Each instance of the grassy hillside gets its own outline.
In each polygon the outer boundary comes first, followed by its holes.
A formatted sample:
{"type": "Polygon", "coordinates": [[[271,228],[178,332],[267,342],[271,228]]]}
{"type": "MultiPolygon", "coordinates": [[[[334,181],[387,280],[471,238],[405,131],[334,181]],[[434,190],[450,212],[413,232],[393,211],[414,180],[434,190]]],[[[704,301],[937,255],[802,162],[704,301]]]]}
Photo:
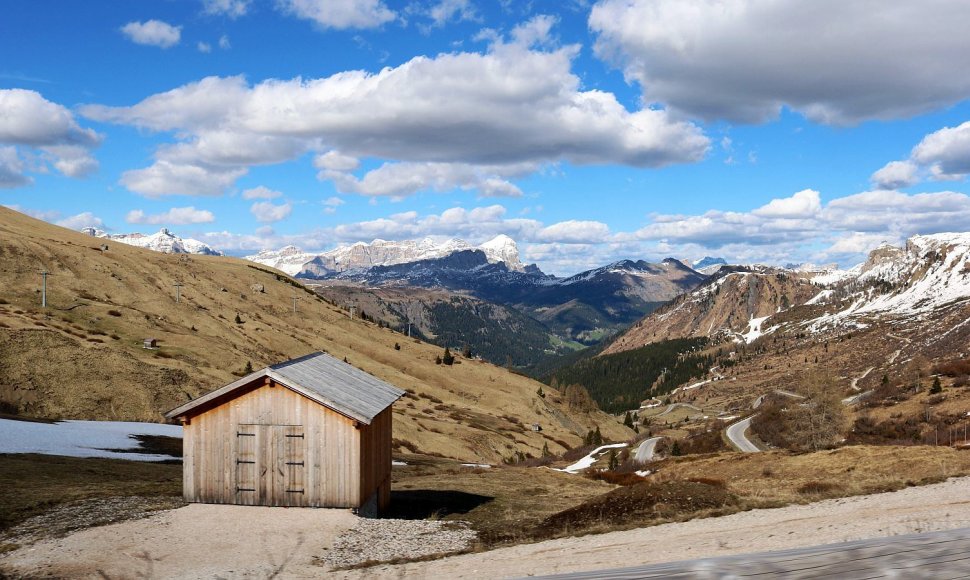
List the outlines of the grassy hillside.
{"type": "Polygon", "coordinates": [[[604,414],[570,412],[554,391],[538,398],[538,383],[483,362],[458,359],[453,367],[434,363],[441,349],[358,319],[352,320],[342,311],[280,273],[233,258],[161,254],[112,242],[105,253],[98,248],[103,241],[42,222],[0,207],[0,404],[6,410],[39,417],[140,420],[161,420],[161,413],[199,394],[228,383],[250,363],[255,368],[318,350],[326,351],[408,391],[408,397],[396,404],[394,431],[398,446],[462,459],[495,461],[519,451],[536,455],[546,443],[552,451],[580,443],[580,435],[598,424],[606,437],[622,440],[633,434],[604,414]],[[40,308],[41,269],[49,271],[47,309],[40,308]],[[142,349],[142,341],[149,336],[159,339],[159,350],[142,349]],[[180,303],[175,301],[175,282],[182,282],[180,303]],[[531,422],[543,425],[540,434],[530,431],[531,422]]]}

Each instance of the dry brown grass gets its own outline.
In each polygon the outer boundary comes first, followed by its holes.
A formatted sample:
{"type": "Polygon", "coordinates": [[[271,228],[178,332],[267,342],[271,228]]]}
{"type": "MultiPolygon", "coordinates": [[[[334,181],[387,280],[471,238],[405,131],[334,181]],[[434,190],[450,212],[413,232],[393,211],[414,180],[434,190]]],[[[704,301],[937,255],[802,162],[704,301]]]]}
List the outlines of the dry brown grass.
{"type": "Polygon", "coordinates": [[[778,451],[750,454],[727,453],[698,458],[686,457],[662,462],[655,478],[663,480],[714,478],[723,480],[729,489],[748,500],[774,505],[814,501],[809,490],[818,482],[835,482],[840,488],[828,490],[829,496],[845,496],[896,490],[906,486],[937,482],[953,476],[970,474],[970,453],[946,447],[914,446],[851,446],[834,450],[800,454],[778,451]]]}

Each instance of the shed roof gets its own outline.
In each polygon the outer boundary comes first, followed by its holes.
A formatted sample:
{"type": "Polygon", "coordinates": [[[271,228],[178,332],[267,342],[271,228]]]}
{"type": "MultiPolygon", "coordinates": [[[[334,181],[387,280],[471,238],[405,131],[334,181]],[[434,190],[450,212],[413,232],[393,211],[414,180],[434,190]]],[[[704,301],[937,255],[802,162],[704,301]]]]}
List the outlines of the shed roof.
{"type": "Polygon", "coordinates": [[[182,416],[194,409],[248,385],[261,378],[267,377],[333,410],[369,425],[375,417],[402,396],[405,392],[349,364],[322,352],[317,352],[308,355],[266,367],[168,412],[165,417],[172,418],[182,416]]]}

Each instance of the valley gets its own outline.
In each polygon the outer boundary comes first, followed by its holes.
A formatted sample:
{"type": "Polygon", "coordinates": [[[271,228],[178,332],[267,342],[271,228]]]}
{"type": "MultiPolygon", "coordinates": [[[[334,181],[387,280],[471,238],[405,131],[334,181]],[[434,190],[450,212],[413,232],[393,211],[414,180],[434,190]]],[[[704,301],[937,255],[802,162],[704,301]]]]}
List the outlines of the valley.
{"type": "MultiPolygon", "coordinates": [[[[970,473],[965,430],[970,409],[968,298],[964,249],[959,244],[937,240],[934,251],[880,252],[850,273],[719,265],[706,276],[671,260],[659,265],[629,263],[547,283],[527,299],[524,285],[515,304],[496,301],[497,280],[471,290],[430,283],[431,276],[464,271],[514,278],[545,276],[515,271],[466,249],[432,260],[369,268],[340,278],[303,279],[235,258],[162,252],[111,243],[104,249],[86,235],[50,226],[2,209],[4,303],[0,303],[0,364],[3,411],[18,420],[71,418],[158,421],[162,411],[275,360],[321,348],[406,390],[394,413],[394,497],[404,519],[436,517],[469,525],[479,549],[632,528],[928,484],[970,473]],[[617,300],[619,287],[646,289],[672,272],[686,272],[689,283],[665,304],[647,308],[615,338],[563,341],[547,324],[555,315],[575,316],[577,297],[547,311],[537,305],[567,299],[566,289],[577,289],[587,302],[617,300]],[[946,299],[919,299],[925,276],[949,289],[946,299]],[[48,309],[38,306],[38,270],[48,270],[48,309]],[[370,285],[365,278],[390,273],[394,282],[370,285]],[[445,345],[454,355],[451,365],[441,362],[445,345]],[[549,496],[541,510],[533,508],[536,496],[549,496]],[[519,374],[530,367],[542,383],[519,374]],[[157,340],[157,349],[143,348],[148,336],[157,340]],[[47,365],[30,365],[43,352],[47,365]]],[[[115,473],[128,473],[118,459],[71,459],[102,465],[103,491],[79,495],[63,484],[28,493],[7,514],[9,529],[21,530],[34,517],[51,518],[50,505],[113,505],[120,493],[115,473]]],[[[160,464],[123,477],[162,479],[142,489],[159,499],[110,508],[89,526],[136,517],[161,517],[179,503],[171,495],[172,465],[160,464]]],[[[43,456],[9,455],[33,460],[31,469],[64,478],[63,467],[43,456]]],[[[30,483],[11,472],[8,485],[27,489],[30,483]]],[[[348,528],[334,535],[334,541],[358,533],[348,528]]]]}

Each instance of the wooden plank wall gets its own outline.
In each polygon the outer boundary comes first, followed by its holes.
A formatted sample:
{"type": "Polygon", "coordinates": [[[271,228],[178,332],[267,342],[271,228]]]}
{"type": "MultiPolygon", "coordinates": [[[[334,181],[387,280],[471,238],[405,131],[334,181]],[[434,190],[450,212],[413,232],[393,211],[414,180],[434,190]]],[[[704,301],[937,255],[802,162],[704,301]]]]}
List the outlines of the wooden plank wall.
{"type": "Polygon", "coordinates": [[[369,426],[362,426],[360,430],[361,434],[361,470],[360,495],[362,502],[367,501],[375,492],[379,494],[378,499],[378,507],[381,511],[388,506],[390,501],[391,455],[392,427],[392,407],[388,407],[377,416],[369,426]]]}
{"type": "MultiPolygon", "coordinates": [[[[255,386],[252,389],[229,401],[190,418],[184,430],[184,494],[187,501],[209,503],[254,503],[274,505],[251,493],[237,492],[238,431],[246,425],[278,425],[303,426],[305,468],[302,474],[304,490],[301,500],[272,500],[277,505],[304,505],[314,507],[358,507],[366,497],[361,495],[361,431],[355,428],[353,421],[281,386],[255,386]]],[[[293,450],[273,440],[273,445],[281,446],[273,456],[280,458],[285,472],[285,461],[294,461],[293,450]]],[[[256,446],[271,445],[271,429],[257,429],[256,446]]],[[[256,477],[260,477],[268,460],[264,453],[256,452],[256,477]]],[[[389,470],[390,438],[388,433],[385,444],[389,470]]],[[[274,490],[288,484],[276,482],[273,486],[273,497],[282,497],[274,490]]],[[[287,431],[275,429],[281,434],[287,431]]]]}

